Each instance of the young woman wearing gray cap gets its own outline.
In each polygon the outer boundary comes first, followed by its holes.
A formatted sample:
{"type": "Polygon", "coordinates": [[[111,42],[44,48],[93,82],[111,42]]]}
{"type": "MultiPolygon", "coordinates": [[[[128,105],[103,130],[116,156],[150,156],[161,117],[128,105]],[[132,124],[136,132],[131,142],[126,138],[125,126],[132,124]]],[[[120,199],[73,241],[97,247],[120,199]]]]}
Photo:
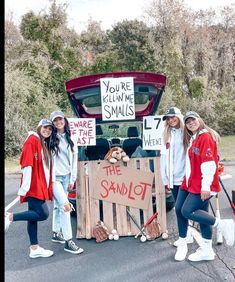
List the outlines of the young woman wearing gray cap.
{"type": "Polygon", "coordinates": [[[232,246],[234,243],[234,219],[220,219],[210,215],[208,211],[209,207],[209,199],[220,191],[218,171],[218,159],[217,144],[219,139],[219,135],[215,131],[208,127],[196,112],[190,111],[184,117],[185,128],[184,129],[184,146],[186,153],[186,175],[179,191],[175,208],[177,217],[179,231],[180,241],[175,257],[176,260],[181,261],[185,259],[188,251],[186,240],[186,235],[188,223],[188,219],[199,223],[202,236],[202,242],[196,252],[188,256],[188,260],[193,261],[214,260],[215,254],[212,248],[212,227],[217,227],[225,239],[228,246],[232,246]]]}
{"type": "Polygon", "coordinates": [[[52,226],[52,241],[59,243],[64,244],[64,250],[73,254],[81,254],[84,250],[76,245],[72,238],[71,216],[72,206],[67,199],[68,190],[73,189],[77,176],[77,169],[78,153],[76,141],[72,139],[68,121],[63,112],[59,111],[51,112],[50,118],[54,125],[55,129],[52,134],[53,148],[56,150],[53,158],[53,175],[56,177],[53,180],[53,190],[54,204],[52,226]]]}
{"type": "MultiPolygon", "coordinates": [[[[183,145],[183,131],[184,127],[183,116],[180,110],[176,107],[170,107],[166,112],[163,117],[163,121],[165,121],[165,125],[163,135],[164,148],[161,152],[160,164],[162,180],[166,190],[166,192],[171,191],[173,195],[175,202],[177,198],[179,188],[182,183],[183,179],[185,175],[185,153],[183,145]]],[[[188,230],[186,239],[187,243],[193,243],[193,237],[188,230]]],[[[177,247],[180,241],[176,240],[173,245],[177,247]]]]}
{"type": "Polygon", "coordinates": [[[52,200],[52,160],[50,148],[50,140],[53,126],[51,120],[43,119],[38,123],[37,132],[30,131],[28,137],[24,143],[20,159],[20,163],[22,171],[22,175],[21,184],[18,193],[21,203],[26,202],[28,203],[28,210],[20,213],[5,213],[5,231],[7,231],[11,222],[20,221],[27,221],[28,223],[27,229],[31,245],[29,254],[30,258],[49,257],[53,255],[53,251],[45,249],[39,246],[37,230],[38,221],[43,221],[47,219],[49,215],[49,211],[45,200],[52,200]]]}

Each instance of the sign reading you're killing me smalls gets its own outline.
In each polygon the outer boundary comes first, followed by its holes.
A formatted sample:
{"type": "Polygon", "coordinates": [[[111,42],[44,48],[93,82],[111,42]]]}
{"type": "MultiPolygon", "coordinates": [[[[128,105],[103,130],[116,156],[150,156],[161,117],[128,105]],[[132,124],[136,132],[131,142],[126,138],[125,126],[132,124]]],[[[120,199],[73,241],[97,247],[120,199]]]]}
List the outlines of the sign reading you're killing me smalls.
{"type": "Polygon", "coordinates": [[[102,110],[102,119],[107,121],[108,120],[128,120],[135,119],[135,114],[134,91],[134,82],[133,77],[123,77],[119,78],[106,78],[100,79],[101,98],[102,110]]]}
{"type": "Polygon", "coordinates": [[[119,164],[102,164],[97,172],[96,183],[93,190],[93,198],[114,203],[120,204],[126,206],[135,207],[141,209],[148,209],[149,204],[151,200],[152,192],[152,186],[153,178],[154,174],[151,172],[143,171],[132,168],[129,168],[119,164]]]}

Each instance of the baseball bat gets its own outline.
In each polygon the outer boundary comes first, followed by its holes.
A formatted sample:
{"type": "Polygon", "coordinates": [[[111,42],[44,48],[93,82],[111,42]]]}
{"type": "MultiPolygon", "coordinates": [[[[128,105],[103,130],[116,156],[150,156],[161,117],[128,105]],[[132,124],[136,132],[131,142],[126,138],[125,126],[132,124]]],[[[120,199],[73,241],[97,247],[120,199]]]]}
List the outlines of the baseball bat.
{"type": "Polygon", "coordinates": [[[138,223],[134,216],[132,215],[128,209],[126,209],[127,212],[129,216],[132,220],[133,222],[140,231],[142,235],[146,237],[146,235],[139,224],[138,223]]]}
{"type": "Polygon", "coordinates": [[[90,212],[89,197],[89,193],[88,188],[89,190],[88,183],[88,176],[87,167],[85,167],[85,178],[84,176],[85,180],[85,202],[86,218],[85,216],[86,220],[85,222],[86,224],[86,237],[87,239],[91,239],[91,225],[90,212]]]}
{"type": "MultiPolygon", "coordinates": [[[[217,227],[216,229],[216,240],[217,244],[222,244],[223,242],[223,237],[221,232],[217,227]]],[[[219,220],[221,218],[220,215],[219,203],[218,192],[216,195],[216,216],[219,220]]]]}
{"type": "MultiPolygon", "coordinates": [[[[158,213],[159,212],[155,212],[147,221],[144,225],[142,229],[140,230],[144,231],[144,230],[148,224],[150,224],[153,220],[153,219],[157,217],[158,213]]],[[[139,233],[135,235],[135,239],[136,238],[142,233],[140,231],[139,233]]]]}

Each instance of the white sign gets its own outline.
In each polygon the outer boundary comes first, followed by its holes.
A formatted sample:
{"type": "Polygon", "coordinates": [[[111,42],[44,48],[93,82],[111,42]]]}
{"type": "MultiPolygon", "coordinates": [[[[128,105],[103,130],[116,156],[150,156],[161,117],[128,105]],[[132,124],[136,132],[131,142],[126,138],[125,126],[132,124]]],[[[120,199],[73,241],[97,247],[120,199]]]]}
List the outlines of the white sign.
{"type": "Polygon", "coordinates": [[[162,150],[163,144],[163,137],[164,123],[162,119],[164,117],[159,115],[157,116],[147,116],[143,118],[143,149],[146,150],[162,150]]]}
{"type": "Polygon", "coordinates": [[[68,118],[70,130],[73,137],[73,138],[77,140],[77,145],[80,146],[92,145],[96,145],[96,137],[95,122],[95,118],[68,118]]]}
{"type": "Polygon", "coordinates": [[[120,78],[106,78],[100,79],[101,96],[102,112],[102,120],[128,120],[135,119],[135,113],[134,90],[134,84],[133,77],[122,77],[120,78]]]}

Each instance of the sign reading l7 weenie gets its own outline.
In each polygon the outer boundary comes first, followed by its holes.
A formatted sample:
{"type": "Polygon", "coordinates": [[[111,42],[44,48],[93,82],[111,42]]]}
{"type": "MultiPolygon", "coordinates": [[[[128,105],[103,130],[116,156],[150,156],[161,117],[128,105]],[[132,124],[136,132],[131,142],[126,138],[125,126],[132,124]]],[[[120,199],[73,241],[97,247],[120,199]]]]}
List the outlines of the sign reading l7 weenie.
{"type": "Polygon", "coordinates": [[[152,172],[148,172],[126,167],[120,164],[102,164],[97,172],[96,184],[93,188],[93,198],[114,203],[120,204],[126,206],[135,207],[141,209],[148,209],[149,204],[152,193],[152,184],[154,175],[152,172]]]}

